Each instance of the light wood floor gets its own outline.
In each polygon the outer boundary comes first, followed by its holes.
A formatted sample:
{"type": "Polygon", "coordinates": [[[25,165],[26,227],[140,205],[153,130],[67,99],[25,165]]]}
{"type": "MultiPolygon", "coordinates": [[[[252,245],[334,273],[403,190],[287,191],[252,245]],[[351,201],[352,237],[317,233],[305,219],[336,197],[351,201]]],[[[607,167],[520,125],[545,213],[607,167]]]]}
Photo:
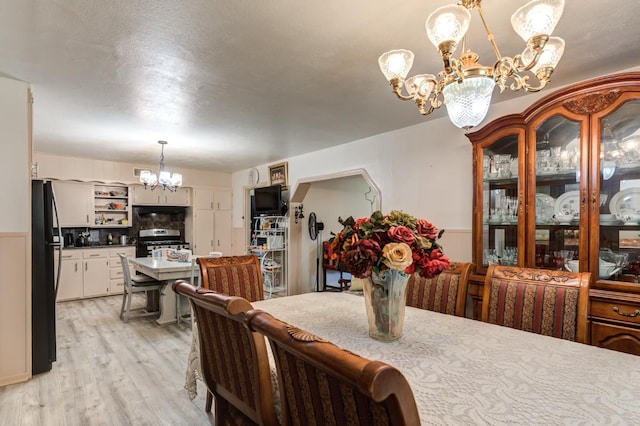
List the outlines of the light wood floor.
{"type": "Polygon", "coordinates": [[[198,397],[191,402],[184,387],[187,356],[191,341],[191,329],[186,325],[157,326],[152,318],[131,319],[126,325],[119,318],[121,295],[87,300],[57,303],[57,361],[50,372],[38,375],[28,382],[0,387],[0,425],[185,425],[214,424],[213,415],[205,414],[205,386],[198,382],[198,397]]]}

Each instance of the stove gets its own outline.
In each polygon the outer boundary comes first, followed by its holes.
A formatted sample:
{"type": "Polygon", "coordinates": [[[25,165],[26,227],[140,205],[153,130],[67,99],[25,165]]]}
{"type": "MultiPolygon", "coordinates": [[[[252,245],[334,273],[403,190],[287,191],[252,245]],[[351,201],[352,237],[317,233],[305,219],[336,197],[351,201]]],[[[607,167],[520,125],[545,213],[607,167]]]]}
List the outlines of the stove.
{"type": "Polygon", "coordinates": [[[165,248],[177,250],[184,249],[190,249],[190,243],[183,241],[179,230],[171,229],[159,229],[150,229],[140,230],[137,246],[136,255],[138,257],[151,257],[153,250],[165,248]]]}

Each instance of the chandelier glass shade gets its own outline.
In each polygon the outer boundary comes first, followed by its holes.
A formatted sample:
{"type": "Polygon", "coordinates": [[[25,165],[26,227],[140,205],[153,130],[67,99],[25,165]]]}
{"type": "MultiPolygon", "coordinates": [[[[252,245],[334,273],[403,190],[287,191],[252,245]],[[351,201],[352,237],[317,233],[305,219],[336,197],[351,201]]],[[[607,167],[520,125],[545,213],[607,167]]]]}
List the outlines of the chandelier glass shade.
{"type": "Polygon", "coordinates": [[[162,147],[159,169],[157,174],[149,170],[142,170],[140,173],[140,182],[144,185],[145,189],[153,190],[159,186],[164,190],[168,190],[174,193],[182,184],[182,175],[178,173],[171,173],[165,170],[164,159],[164,146],[169,143],[165,141],[157,141],[162,147]]]}
{"type": "Polygon", "coordinates": [[[443,92],[446,107],[450,119],[455,126],[466,129],[474,127],[484,119],[488,111],[490,104],[493,90],[495,86],[495,81],[489,77],[483,76],[467,77],[460,83],[450,84],[444,87],[443,92]]]}
{"type": "Polygon", "coordinates": [[[518,9],[511,18],[512,27],[526,43],[524,51],[512,57],[501,55],[481,8],[481,0],[460,0],[458,4],[440,7],[428,16],[425,25],[427,36],[440,53],[444,68],[435,76],[431,74],[420,74],[407,78],[415,57],[412,52],[404,49],[392,50],[381,55],[378,60],[381,69],[398,98],[402,100],[414,100],[421,114],[426,115],[445,104],[453,124],[467,130],[483,121],[488,111],[493,89],[497,85],[502,93],[507,87],[513,91],[523,90],[530,92],[537,92],[546,86],[564,51],[565,44],[562,38],[550,36],[563,12],[565,0],[533,0],[518,9]],[[464,48],[473,10],[477,10],[497,59],[491,67],[478,64],[479,56],[470,50],[464,48]],[[454,58],[453,54],[462,40],[464,50],[459,58],[454,58]],[[535,77],[535,82],[530,82],[531,77],[535,77]]]}

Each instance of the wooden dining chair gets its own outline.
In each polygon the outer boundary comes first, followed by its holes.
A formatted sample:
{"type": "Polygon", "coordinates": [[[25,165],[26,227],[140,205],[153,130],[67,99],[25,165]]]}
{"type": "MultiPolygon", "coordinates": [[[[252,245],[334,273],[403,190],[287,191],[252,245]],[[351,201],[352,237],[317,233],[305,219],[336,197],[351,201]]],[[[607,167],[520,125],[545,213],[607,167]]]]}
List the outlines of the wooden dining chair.
{"type": "Polygon", "coordinates": [[[379,361],[372,361],[345,350],[312,334],[278,320],[265,311],[255,310],[247,314],[247,323],[250,329],[261,333],[269,340],[276,366],[280,396],[281,420],[283,425],[308,425],[312,424],[355,425],[419,425],[420,421],[413,393],[406,379],[396,368],[379,361]]]}
{"type": "Polygon", "coordinates": [[[535,269],[496,265],[491,265],[488,269],[484,284],[482,308],[482,321],[558,338],[584,343],[588,343],[588,299],[590,272],[571,272],[558,270],[535,269]]]}
{"type": "Polygon", "coordinates": [[[465,316],[466,302],[468,281],[473,263],[451,262],[449,268],[433,278],[424,278],[416,274],[411,275],[407,284],[406,299],[406,305],[419,308],[457,316],[465,316]]]}
{"type": "MultiPolygon", "coordinates": [[[[252,309],[252,305],[244,298],[225,295],[201,288],[195,288],[186,280],[178,280],[172,285],[173,290],[189,299],[196,317],[200,346],[201,373],[208,390],[215,398],[215,425],[242,424],[277,425],[278,421],[275,413],[269,362],[266,344],[263,335],[249,330],[245,323],[245,314],[252,309]]],[[[205,411],[211,411],[212,401],[208,397],[205,411]]]]}
{"type": "Polygon", "coordinates": [[[201,275],[201,287],[215,291],[223,294],[242,297],[246,299],[250,302],[258,301],[264,299],[264,292],[262,282],[262,274],[258,257],[254,255],[243,255],[241,256],[201,257],[197,259],[201,275]]]}
{"type": "Polygon", "coordinates": [[[159,292],[165,284],[145,275],[132,275],[127,256],[119,252],[118,254],[121,260],[121,264],[123,271],[124,283],[122,307],[121,306],[120,317],[124,322],[128,322],[131,317],[159,316],[159,311],[149,311],[147,306],[149,303],[149,292],[154,291],[159,292]],[[141,307],[131,308],[133,295],[137,293],[144,293],[145,297],[145,305],[141,307]]]}

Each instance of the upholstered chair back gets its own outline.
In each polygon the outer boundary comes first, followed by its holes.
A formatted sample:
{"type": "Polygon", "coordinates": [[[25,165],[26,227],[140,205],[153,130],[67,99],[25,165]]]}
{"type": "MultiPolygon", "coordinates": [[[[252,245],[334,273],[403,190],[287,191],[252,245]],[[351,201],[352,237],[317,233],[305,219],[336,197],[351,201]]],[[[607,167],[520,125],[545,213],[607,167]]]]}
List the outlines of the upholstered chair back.
{"type": "Polygon", "coordinates": [[[533,269],[507,266],[491,265],[488,270],[484,284],[482,308],[482,321],[558,338],[584,343],[588,342],[587,318],[588,314],[588,297],[590,273],[586,272],[580,273],[558,270],[533,269]]]}
{"type": "Polygon", "coordinates": [[[436,277],[428,279],[420,277],[418,274],[413,274],[409,279],[407,287],[406,300],[406,305],[451,315],[461,316],[465,316],[467,289],[468,281],[472,265],[471,263],[451,262],[449,268],[441,273],[436,277]]]}
{"type": "Polygon", "coordinates": [[[250,328],[265,335],[270,343],[278,374],[278,384],[280,395],[282,425],[419,425],[420,421],[413,393],[404,376],[395,368],[382,362],[369,360],[342,349],[331,343],[305,331],[276,319],[268,313],[258,310],[248,313],[248,324],[250,328]]]}
{"type": "Polygon", "coordinates": [[[264,292],[262,282],[262,277],[259,260],[256,255],[245,255],[241,256],[230,256],[198,258],[197,261],[200,267],[201,275],[201,287],[215,291],[223,294],[242,297],[251,302],[259,301],[264,299],[264,292]]]}
{"type": "MultiPolygon", "coordinates": [[[[266,344],[262,334],[250,331],[244,322],[246,313],[252,309],[252,305],[245,299],[221,294],[202,288],[195,288],[188,282],[180,280],[172,285],[175,292],[189,298],[196,317],[200,342],[200,357],[202,376],[208,390],[214,395],[216,424],[250,424],[273,425],[278,423],[274,408],[270,368],[266,344]]],[[[208,404],[207,411],[211,408],[208,404]]]]}

